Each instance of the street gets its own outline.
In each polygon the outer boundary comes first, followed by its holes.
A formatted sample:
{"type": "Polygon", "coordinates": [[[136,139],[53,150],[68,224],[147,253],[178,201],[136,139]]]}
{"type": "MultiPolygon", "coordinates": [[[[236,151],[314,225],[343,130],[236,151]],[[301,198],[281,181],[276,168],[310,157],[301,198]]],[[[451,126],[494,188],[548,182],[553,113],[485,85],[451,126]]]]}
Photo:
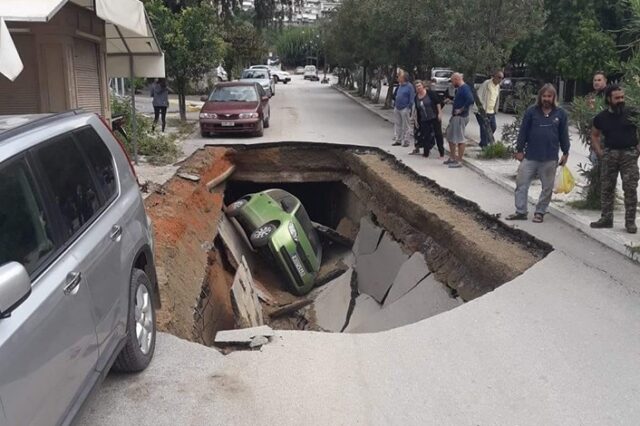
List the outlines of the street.
{"type": "MultiPolygon", "coordinates": [[[[517,227],[552,245],[555,251],[513,281],[480,298],[427,320],[380,334],[352,334],[278,331],[274,341],[259,351],[235,352],[225,356],[215,350],[162,333],[158,338],[155,358],[147,370],[135,376],[110,375],[88,402],[76,425],[332,424],[339,425],[508,424],[533,425],[636,424],[640,423],[640,370],[637,363],[640,350],[640,284],[640,266],[552,215],[547,215],[543,224],[520,222],[517,227]]],[[[329,86],[295,77],[291,84],[277,84],[276,96],[271,100],[271,126],[262,137],[192,138],[182,144],[187,153],[207,144],[251,144],[269,142],[300,141],[371,146],[385,149],[413,170],[479,205],[486,213],[505,215],[513,211],[513,194],[468,168],[448,169],[436,157],[408,156],[411,148],[391,147],[392,125],[329,86]]],[[[472,121],[468,128],[477,131],[477,125],[472,121]]]]}

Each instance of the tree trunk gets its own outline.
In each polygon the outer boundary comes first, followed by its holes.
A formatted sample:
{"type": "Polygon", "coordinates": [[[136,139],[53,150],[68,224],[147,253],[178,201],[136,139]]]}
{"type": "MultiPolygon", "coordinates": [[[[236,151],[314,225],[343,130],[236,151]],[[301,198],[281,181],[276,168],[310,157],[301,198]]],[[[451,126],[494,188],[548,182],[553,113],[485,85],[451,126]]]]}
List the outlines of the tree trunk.
{"type": "Polygon", "coordinates": [[[178,84],[178,92],[179,108],[179,112],[181,121],[185,121],[187,120],[186,111],[186,82],[183,81],[178,84]]]}
{"type": "Polygon", "coordinates": [[[397,64],[395,65],[394,65],[389,76],[388,81],[388,88],[387,95],[385,100],[384,109],[389,109],[392,107],[393,95],[393,88],[396,77],[397,68],[397,64]]]}

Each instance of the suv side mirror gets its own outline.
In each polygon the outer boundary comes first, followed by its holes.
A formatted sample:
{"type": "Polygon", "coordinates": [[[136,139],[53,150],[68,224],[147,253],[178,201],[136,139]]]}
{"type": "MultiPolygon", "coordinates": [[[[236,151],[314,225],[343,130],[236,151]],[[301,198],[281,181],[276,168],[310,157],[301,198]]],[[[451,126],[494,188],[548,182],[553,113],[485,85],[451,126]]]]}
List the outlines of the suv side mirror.
{"type": "Polygon", "coordinates": [[[204,95],[200,97],[200,101],[205,102],[208,100],[208,96],[204,95]]]}
{"type": "Polygon", "coordinates": [[[10,316],[12,311],[24,301],[31,294],[31,280],[24,266],[16,262],[11,262],[4,265],[0,266],[0,319],[6,318],[10,316]]]}

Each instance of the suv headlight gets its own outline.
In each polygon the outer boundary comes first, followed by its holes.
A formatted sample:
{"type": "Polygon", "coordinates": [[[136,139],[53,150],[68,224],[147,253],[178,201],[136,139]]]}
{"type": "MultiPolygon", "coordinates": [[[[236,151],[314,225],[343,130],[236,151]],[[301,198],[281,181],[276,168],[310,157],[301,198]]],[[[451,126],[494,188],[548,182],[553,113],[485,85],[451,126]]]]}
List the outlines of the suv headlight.
{"type": "Polygon", "coordinates": [[[298,234],[295,226],[293,222],[289,222],[288,227],[289,232],[294,241],[298,242],[298,234]]]}
{"type": "Polygon", "coordinates": [[[201,112],[199,116],[200,118],[211,119],[215,119],[218,117],[216,113],[201,112]]]}
{"type": "Polygon", "coordinates": [[[239,116],[240,119],[259,118],[259,114],[256,112],[253,112],[249,113],[240,113],[239,116]]]}

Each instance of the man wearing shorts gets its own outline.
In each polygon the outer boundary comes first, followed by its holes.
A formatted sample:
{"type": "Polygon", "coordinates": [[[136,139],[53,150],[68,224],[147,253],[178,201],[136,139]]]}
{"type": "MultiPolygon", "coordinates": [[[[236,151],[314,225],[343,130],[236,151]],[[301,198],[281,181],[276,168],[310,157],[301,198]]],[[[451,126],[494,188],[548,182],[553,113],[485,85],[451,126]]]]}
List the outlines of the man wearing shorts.
{"type": "Polygon", "coordinates": [[[465,129],[469,119],[469,112],[471,107],[474,103],[474,100],[471,88],[464,82],[462,74],[458,73],[454,73],[451,78],[452,85],[457,89],[454,99],[452,116],[446,131],[446,137],[450,147],[450,158],[443,163],[452,168],[458,168],[462,167],[462,159],[465,147],[465,129]]]}

